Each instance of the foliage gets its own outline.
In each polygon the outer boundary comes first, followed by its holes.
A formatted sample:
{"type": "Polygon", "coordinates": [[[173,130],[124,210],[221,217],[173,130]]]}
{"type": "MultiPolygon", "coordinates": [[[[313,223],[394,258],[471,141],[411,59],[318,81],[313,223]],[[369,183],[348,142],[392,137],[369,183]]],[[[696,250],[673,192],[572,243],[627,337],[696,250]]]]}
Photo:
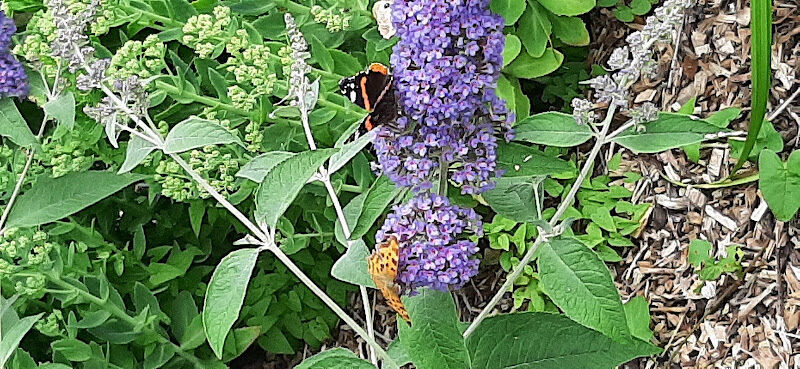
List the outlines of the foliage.
{"type": "Polygon", "coordinates": [[[751,4],[752,33],[753,37],[751,52],[752,89],[751,102],[752,109],[747,138],[738,160],[732,172],[736,172],[750,158],[750,154],[755,145],[764,121],[769,94],[771,79],[771,72],[770,67],[772,39],[772,0],[759,0],[751,4]]]}
{"type": "Polygon", "coordinates": [[[688,251],[688,260],[696,269],[701,279],[706,280],[716,280],[724,273],[732,273],[734,272],[741,273],[742,269],[741,264],[741,259],[743,253],[736,244],[725,247],[725,256],[717,260],[714,256],[712,243],[699,239],[695,239],[690,243],[688,251]]]}
{"type": "MultiPolygon", "coordinates": [[[[638,356],[655,355],[646,300],[637,297],[623,304],[604,261],[620,260],[613,247],[628,247],[650,205],[633,205],[624,184],[638,180],[636,173],[590,176],[601,147],[612,142],[635,152],[656,152],[700,143],[726,131],[725,127],[679,114],[660,113],[652,106],[627,106],[626,90],[652,66],[651,44],[671,32],[685,5],[675,0],[646,27],[648,38],[614,54],[619,60],[587,83],[600,103],[572,99],[573,115],[555,112],[530,115],[529,80],[550,73],[563,63],[563,47],[588,45],[588,33],[580,16],[595,7],[595,1],[471,1],[459,24],[473,42],[439,53],[427,51],[463,37],[448,27],[444,37],[430,44],[414,30],[419,18],[397,23],[399,40],[382,38],[365,2],[232,2],[51,0],[45,3],[12,1],[5,10],[31,20],[15,39],[14,53],[27,64],[31,97],[27,100],[1,99],[0,197],[4,205],[0,229],[0,315],[4,329],[0,355],[9,368],[222,368],[253,346],[273,354],[291,354],[303,347],[319,350],[343,320],[369,346],[376,359],[367,362],[341,349],[326,350],[300,364],[300,368],[375,367],[378,358],[387,369],[411,360],[417,368],[481,368],[552,364],[580,368],[613,367],[638,356]],[[344,309],[350,292],[374,286],[365,261],[372,244],[397,234],[403,247],[394,255],[396,283],[407,287],[403,297],[413,324],[398,322],[399,337],[388,351],[344,309]],[[337,93],[340,78],[360,72],[367,63],[392,61],[399,76],[392,87],[402,109],[394,123],[353,139],[365,113],[337,93]],[[449,292],[439,291],[464,285],[490,253],[479,246],[485,235],[491,248],[502,250],[498,263],[511,274],[483,311],[466,329],[449,292]],[[463,90],[442,92],[424,67],[460,56],[447,77],[475,76],[454,81],[463,90]],[[528,299],[528,312],[485,318],[508,289],[513,289],[517,309],[528,299]],[[612,130],[611,123],[619,109],[632,119],[612,130]],[[432,97],[454,99],[458,104],[417,104],[432,97]],[[577,147],[592,140],[593,148],[586,156],[577,147]],[[620,69],[625,60],[636,67],[634,75],[620,69]],[[508,130],[513,113],[517,116],[516,137],[508,130]],[[599,109],[608,109],[602,122],[596,120],[599,109]],[[400,53],[407,52],[412,61],[404,65],[400,53]]],[[[571,97],[580,95],[575,72],[558,81],[571,97]]],[[[703,260],[703,268],[727,268],[727,261],[703,260]]],[[[615,172],[621,158],[615,157],[607,167],[615,172]]]]}
{"type": "MultiPolygon", "coordinates": [[[[589,44],[589,33],[583,20],[577,16],[588,12],[595,7],[595,0],[560,1],[544,0],[491,0],[490,8],[505,19],[506,48],[503,55],[504,75],[500,82],[498,94],[508,101],[509,105],[516,113],[518,118],[526,118],[530,113],[529,98],[523,94],[520,80],[531,79],[548,75],[558,70],[564,61],[564,49],[574,47],[582,47],[589,44]]],[[[579,72],[570,76],[570,72],[565,73],[566,82],[570,81],[577,82],[576,76],[580,76],[579,72]]],[[[569,90],[578,84],[567,84],[562,89],[569,90]]],[[[561,97],[565,102],[572,99],[564,93],[561,97]]],[[[557,85],[551,85],[550,92],[557,85]]]]}
{"type": "Polygon", "coordinates": [[[657,4],[658,0],[632,0],[628,1],[620,0],[600,0],[597,5],[600,7],[613,7],[613,14],[619,21],[626,22],[633,22],[636,16],[642,16],[650,12],[653,5],[657,4]]]}

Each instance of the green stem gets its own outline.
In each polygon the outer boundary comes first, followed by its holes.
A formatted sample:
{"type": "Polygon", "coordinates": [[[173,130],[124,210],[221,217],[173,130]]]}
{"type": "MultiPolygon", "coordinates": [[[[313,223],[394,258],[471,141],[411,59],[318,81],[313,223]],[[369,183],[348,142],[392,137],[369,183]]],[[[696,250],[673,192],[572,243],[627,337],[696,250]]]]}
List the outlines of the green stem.
{"type": "MultiPolygon", "coordinates": [[[[275,2],[280,6],[286,8],[290,13],[305,14],[303,15],[310,14],[311,8],[288,0],[280,0],[275,2]]],[[[360,10],[356,10],[358,13],[367,17],[372,17],[372,15],[369,11],[358,9],[360,10]]]]}
{"type": "MultiPolygon", "coordinates": [[[[564,196],[555,214],[549,222],[550,227],[554,228],[558,225],[563,225],[563,222],[559,223],[566,210],[572,203],[581,185],[590,173],[594,162],[600,152],[601,148],[614,136],[607,134],[616,109],[613,100],[601,125],[602,129],[600,133],[596,135],[596,141],[585,162],[575,182],[568,193],[564,196]]],[[[543,228],[520,262],[506,278],[499,290],[466,329],[463,334],[464,339],[469,337],[500,301],[506,292],[512,289],[513,284],[523,271],[526,266],[530,264],[541,244],[548,241],[549,237],[555,236],[558,234],[548,234],[543,228]]]]}
{"type": "Polygon", "coordinates": [[[440,166],[439,175],[438,194],[441,196],[447,196],[448,181],[449,163],[445,160],[443,156],[440,156],[439,161],[440,166]]]}
{"type": "Polygon", "coordinates": [[[160,22],[166,26],[182,28],[185,25],[182,22],[166,17],[126,4],[120,4],[119,7],[123,10],[130,12],[136,12],[145,17],[151,20],[160,22]]]}
{"type": "Polygon", "coordinates": [[[157,88],[171,94],[181,96],[179,97],[190,99],[196,102],[213,107],[220,108],[239,115],[245,116],[249,116],[249,112],[242,109],[237,108],[230,104],[224,103],[217,99],[182,90],[174,85],[161,81],[155,81],[156,88],[157,88]]]}
{"type": "MultiPolygon", "coordinates": [[[[362,188],[358,186],[345,184],[341,184],[337,186],[340,190],[348,192],[360,194],[364,192],[362,188]]],[[[324,184],[320,181],[314,181],[309,183],[309,184],[317,186],[324,186],[324,184]]]]}
{"type": "Polygon", "coordinates": [[[726,179],[722,181],[713,183],[690,184],[672,180],[661,172],[658,173],[666,180],[676,186],[683,187],[691,187],[699,189],[714,189],[737,186],[743,184],[754,182],[759,180],[760,176],[758,172],[747,176],[735,179],[726,179]]]}

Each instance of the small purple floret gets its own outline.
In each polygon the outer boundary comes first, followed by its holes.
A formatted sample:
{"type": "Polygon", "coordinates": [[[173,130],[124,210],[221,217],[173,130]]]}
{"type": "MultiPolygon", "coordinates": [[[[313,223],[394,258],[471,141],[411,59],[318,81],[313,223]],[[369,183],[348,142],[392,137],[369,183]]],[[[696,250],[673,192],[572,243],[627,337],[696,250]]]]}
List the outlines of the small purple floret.
{"type": "Polygon", "coordinates": [[[376,234],[376,240],[381,243],[391,235],[397,236],[400,246],[399,272],[396,281],[412,294],[417,288],[428,287],[445,292],[450,288],[461,288],[469,279],[477,274],[479,260],[472,257],[479,251],[476,243],[466,238],[471,235],[482,236],[482,223],[479,216],[474,210],[451,205],[446,197],[428,193],[421,193],[405,204],[395,206],[382,227],[376,234]]]}

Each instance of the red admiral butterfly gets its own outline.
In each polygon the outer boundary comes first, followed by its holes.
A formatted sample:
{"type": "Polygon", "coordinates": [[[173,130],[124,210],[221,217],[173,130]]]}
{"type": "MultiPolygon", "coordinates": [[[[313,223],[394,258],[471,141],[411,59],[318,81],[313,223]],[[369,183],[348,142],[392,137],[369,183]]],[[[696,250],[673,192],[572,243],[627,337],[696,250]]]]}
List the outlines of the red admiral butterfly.
{"type": "Polygon", "coordinates": [[[340,81],[339,85],[341,93],[352,102],[368,111],[369,115],[365,119],[360,129],[369,131],[378,126],[384,124],[391,123],[397,118],[397,105],[392,87],[392,76],[386,66],[380,63],[371,63],[366,70],[361,72],[354,76],[345,78],[340,81]]]}

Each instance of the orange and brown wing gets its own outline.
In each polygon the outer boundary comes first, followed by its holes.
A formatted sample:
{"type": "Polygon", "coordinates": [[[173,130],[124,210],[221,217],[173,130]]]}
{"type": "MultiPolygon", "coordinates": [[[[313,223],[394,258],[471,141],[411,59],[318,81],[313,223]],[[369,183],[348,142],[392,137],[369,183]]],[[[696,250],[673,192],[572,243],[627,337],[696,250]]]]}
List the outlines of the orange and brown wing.
{"type": "Polygon", "coordinates": [[[389,306],[393,308],[404,320],[410,323],[410,318],[406,309],[399,296],[399,288],[395,283],[395,279],[397,275],[399,263],[399,245],[397,239],[392,236],[388,242],[380,244],[378,246],[368,258],[368,266],[369,272],[378,289],[381,291],[389,306]]]}

